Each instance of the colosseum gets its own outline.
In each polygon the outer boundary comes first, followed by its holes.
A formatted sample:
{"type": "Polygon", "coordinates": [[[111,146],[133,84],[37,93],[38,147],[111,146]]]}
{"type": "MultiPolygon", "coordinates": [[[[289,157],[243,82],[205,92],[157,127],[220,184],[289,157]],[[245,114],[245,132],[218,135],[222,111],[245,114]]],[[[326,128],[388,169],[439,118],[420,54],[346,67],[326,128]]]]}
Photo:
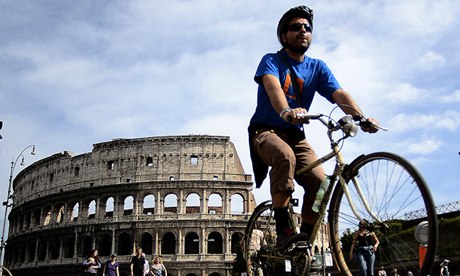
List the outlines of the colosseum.
{"type": "Polygon", "coordinates": [[[235,147],[227,136],[188,135],[140,138],[136,139],[118,139],[93,145],[93,152],[77,155],[65,151],[37,161],[20,172],[13,181],[14,195],[13,206],[8,218],[10,222],[4,264],[15,276],[28,275],[81,275],[81,262],[91,249],[96,248],[103,263],[113,253],[118,255],[121,275],[129,275],[129,262],[136,247],[141,247],[150,262],[157,254],[162,257],[170,275],[216,275],[231,275],[236,248],[243,234],[248,217],[255,205],[252,189],[251,175],[245,174],[235,147]]]}
{"type": "MultiPolygon", "coordinates": [[[[4,264],[15,276],[32,275],[61,275],[70,276],[83,274],[81,264],[91,249],[97,249],[102,263],[106,261],[112,253],[117,254],[120,265],[120,275],[130,275],[129,263],[136,248],[141,247],[149,262],[156,256],[161,256],[170,276],[234,275],[232,268],[246,224],[256,204],[253,193],[252,176],[245,173],[234,145],[227,136],[189,135],[122,139],[94,144],[92,152],[78,155],[65,151],[37,161],[20,172],[13,181],[13,206],[8,217],[9,225],[8,237],[5,250],[4,264]]],[[[328,227],[324,224],[318,237],[324,238],[328,227]]],[[[328,245],[327,239],[314,243],[328,245]]]]}

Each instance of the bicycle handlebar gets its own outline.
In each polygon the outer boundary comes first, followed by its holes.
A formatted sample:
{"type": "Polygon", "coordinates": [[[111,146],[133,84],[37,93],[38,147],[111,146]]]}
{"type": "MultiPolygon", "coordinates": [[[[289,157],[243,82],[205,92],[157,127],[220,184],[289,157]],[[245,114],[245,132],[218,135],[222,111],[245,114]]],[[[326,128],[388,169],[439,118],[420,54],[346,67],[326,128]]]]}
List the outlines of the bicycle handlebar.
{"type": "Polygon", "coordinates": [[[305,118],[309,120],[319,120],[327,127],[332,131],[335,131],[340,129],[344,131],[347,135],[351,136],[355,136],[358,130],[358,126],[369,127],[374,127],[383,131],[387,131],[388,129],[382,126],[375,124],[363,117],[359,120],[355,121],[351,115],[346,115],[338,121],[334,123],[330,118],[330,117],[323,114],[317,114],[297,113],[296,116],[300,118],[305,118]],[[329,120],[324,119],[328,118],[329,120]]]}

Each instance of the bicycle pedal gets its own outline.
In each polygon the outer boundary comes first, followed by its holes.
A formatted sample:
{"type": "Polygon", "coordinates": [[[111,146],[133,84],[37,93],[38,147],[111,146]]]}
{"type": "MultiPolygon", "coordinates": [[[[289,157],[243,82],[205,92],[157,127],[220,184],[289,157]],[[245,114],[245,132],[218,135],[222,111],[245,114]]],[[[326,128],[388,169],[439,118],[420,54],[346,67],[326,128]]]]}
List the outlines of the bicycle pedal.
{"type": "Polygon", "coordinates": [[[301,248],[304,249],[306,248],[311,249],[312,247],[312,245],[306,241],[298,241],[300,242],[296,242],[295,244],[297,248],[301,248]]]}
{"type": "Polygon", "coordinates": [[[300,241],[295,243],[290,247],[290,251],[306,251],[311,249],[313,247],[308,242],[304,241],[300,241]]]}

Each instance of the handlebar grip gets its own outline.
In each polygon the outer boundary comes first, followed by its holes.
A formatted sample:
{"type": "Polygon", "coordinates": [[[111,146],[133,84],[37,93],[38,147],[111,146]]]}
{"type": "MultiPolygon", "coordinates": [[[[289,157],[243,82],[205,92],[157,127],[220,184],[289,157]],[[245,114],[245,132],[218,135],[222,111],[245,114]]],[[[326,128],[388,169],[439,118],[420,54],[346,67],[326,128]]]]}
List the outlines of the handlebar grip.
{"type": "Polygon", "coordinates": [[[384,127],[373,123],[367,120],[363,121],[362,122],[361,120],[360,125],[366,128],[374,127],[381,130],[386,131],[388,131],[388,129],[384,127]]]}
{"type": "Polygon", "coordinates": [[[309,120],[318,119],[323,115],[321,114],[313,114],[301,113],[297,113],[296,116],[300,118],[307,118],[309,120]]]}
{"type": "Polygon", "coordinates": [[[361,126],[366,128],[370,128],[371,127],[375,125],[371,122],[366,120],[362,120],[360,123],[361,126]]]}

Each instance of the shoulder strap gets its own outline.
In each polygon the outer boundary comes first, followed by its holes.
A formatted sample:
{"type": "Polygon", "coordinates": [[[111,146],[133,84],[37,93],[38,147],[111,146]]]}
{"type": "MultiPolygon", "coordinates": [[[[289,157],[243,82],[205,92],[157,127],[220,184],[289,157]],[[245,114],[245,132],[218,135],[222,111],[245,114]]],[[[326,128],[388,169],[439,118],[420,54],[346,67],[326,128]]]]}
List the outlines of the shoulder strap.
{"type": "Polygon", "coordinates": [[[293,88],[296,98],[299,107],[302,107],[301,102],[300,88],[298,83],[297,80],[297,76],[291,65],[285,58],[282,54],[281,51],[278,51],[277,53],[280,58],[285,65],[286,66],[288,67],[288,72],[290,76],[293,88]]]}

